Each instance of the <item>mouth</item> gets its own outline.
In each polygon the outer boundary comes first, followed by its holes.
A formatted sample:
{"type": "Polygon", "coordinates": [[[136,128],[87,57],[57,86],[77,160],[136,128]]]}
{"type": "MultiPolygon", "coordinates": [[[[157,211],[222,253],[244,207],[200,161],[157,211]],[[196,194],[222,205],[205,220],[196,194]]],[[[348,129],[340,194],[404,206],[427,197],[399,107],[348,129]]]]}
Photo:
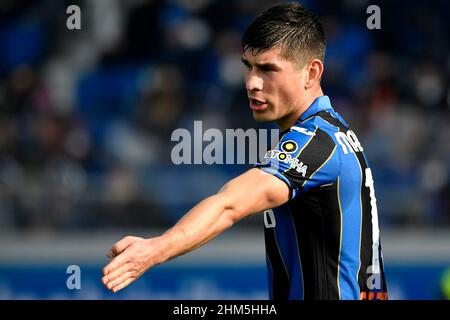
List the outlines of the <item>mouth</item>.
{"type": "Polygon", "coordinates": [[[268,107],[268,103],[264,101],[256,99],[249,97],[250,103],[250,108],[255,111],[262,111],[268,107]]]}

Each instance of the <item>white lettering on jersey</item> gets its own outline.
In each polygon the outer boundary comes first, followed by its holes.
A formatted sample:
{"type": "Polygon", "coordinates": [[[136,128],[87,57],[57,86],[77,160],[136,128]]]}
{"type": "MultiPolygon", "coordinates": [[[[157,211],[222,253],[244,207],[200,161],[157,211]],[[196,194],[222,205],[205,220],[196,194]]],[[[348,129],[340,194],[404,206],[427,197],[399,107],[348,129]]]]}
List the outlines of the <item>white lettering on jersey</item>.
{"type": "Polygon", "coordinates": [[[348,130],[346,133],[342,132],[336,132],[335,135],[336,139],[342,148],[344,154],[359,152],[363,152],[363,148],[361,144],[355,134],[352,130],[348,130]]]}
{"type": "Polygon", "coordinates": [[[279,151],[280,150],[269,150],[264,157],[265,159],[272,158],[289,165],[289,167],[295,169],[300,175],[301,173],[304,178],[306,176],[307,166],[303,162],[299,161],[299,159],[292,157],[292,155],[288,153],[279,151]]]}
{"type": "Polygon", "coordinates": [[[377,209],[375,193],[373,176],[370,168],[366,168],[365,171],[366,180],[364,185],[369,188],[370,192],[370,200],[372,220],[372,273],[380,273],[379,248],[379,232],[378,213],[377,209]]]}
{"type": "Polygon", "coordinates": [[[266,228],[272,228],[276,227],[276,222],[273,210],[271,209],[264,211],[264,223],[266,228]]]}

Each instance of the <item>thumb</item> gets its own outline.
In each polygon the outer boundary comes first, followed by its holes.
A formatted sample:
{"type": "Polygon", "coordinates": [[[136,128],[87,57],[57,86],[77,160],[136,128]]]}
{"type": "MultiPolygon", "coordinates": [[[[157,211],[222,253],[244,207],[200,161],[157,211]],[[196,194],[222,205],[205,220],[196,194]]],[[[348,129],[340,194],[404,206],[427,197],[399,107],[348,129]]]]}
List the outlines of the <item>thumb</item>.
{"type": "Polygon", "coordinates": [[[137,239],[136,237],[128,236],[122,239],[114,244],[108,252],[107,255],[110,258],[112,258],[116,256],[126,249],[129,246],[137,239]]]}

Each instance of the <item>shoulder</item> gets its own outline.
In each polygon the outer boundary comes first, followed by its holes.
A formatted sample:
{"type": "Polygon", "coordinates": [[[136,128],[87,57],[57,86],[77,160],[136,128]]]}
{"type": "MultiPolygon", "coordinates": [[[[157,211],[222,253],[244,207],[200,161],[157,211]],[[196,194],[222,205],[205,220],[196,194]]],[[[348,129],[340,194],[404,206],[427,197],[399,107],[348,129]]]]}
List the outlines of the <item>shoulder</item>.
{"type": "Polygon", "coordinates": [[[333,137],[334,133],[339,131],[339,129],[320,117],[316,116],[306,120],[302,122],[298,121],[281,137],[280,142],[281,146],[282,146],[290,141],[296,143],[300,147],[305,147],[309,145],[328,148],[333,148],[335,144],[333,137]]]}

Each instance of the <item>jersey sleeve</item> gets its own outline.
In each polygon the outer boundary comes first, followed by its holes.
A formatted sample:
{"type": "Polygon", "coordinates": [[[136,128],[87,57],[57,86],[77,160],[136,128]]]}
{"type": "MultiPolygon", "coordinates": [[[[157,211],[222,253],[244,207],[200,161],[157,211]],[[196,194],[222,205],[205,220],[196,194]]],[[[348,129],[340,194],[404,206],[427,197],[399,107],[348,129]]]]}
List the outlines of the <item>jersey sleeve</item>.
{"type": "Polygon", "coordinates": [[[276,147],[265,154],[263,161],[256,163],[254,166],[266,172],[275,176],[285,182],[289,186],[291,199],[300,193],[318,187],[335,182],[339,174],[340,168],[336,145],[332,138],[323,130],[318,127],[309,128],[293,126],[285,135],[284,133],[276,147]]]}

